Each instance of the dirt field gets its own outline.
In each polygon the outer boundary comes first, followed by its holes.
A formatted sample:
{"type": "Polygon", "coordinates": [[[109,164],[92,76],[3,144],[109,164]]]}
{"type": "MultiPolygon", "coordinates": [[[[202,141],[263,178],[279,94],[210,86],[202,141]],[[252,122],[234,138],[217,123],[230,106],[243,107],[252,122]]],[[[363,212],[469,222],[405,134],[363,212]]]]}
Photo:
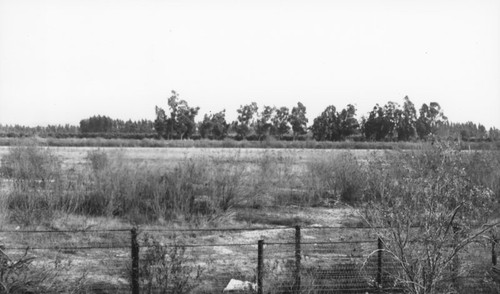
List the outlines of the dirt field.
{"type": "MultiPolygon", "coordinates": [[[[340,149],[266,149],[250,148],[246,149],[234,148],[143,148],[87,147],[47,147],[56,154],[61,157],[66,165],[79,164],[84,162],[88,151],[95,150],[101,150],[113,153],[119,153],[123,155],[125,159],[133,161],[146,161],[144,162],[167,163],[176,162],[187,158],[208,157],[212,157],[236,159],[243,161],[251,161],[264,154],[268,154],[273,157],[289,157],[297,164],[302,164],[312,159],[323,158],[336,155],[348,151],[340,149]]],[[[364,158],[369,154],[382,154],[388,151],[380,150],[347,150],[360,159],[364,158]]],[[[4,146],[0,146],[0,157],[8,153],[9,147],[4,146]]]]}

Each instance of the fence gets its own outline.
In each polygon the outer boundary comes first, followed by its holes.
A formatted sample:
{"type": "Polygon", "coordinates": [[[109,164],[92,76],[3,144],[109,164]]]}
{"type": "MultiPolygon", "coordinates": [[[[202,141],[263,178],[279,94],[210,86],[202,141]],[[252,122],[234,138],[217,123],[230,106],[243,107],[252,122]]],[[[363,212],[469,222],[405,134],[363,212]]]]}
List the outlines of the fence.
{"type": "MultiPolygon", "coordinates": [[[[73,285],[91,293],[222,293],[232,279],[252,282],[246,285],[259,293],[360,293],[397,292],[390,274],[401,269],[382,251],[384,244],[369,228],[352,228],[296,227],[291,228],[219,229],[172,230],[158,229],[141,230],[136,229],[63,231],[0,231],[0,242],[2,250],[12,262],[28,257],[34,257],[33,265],[37,272],[46,277],[52,275],[59,281],[67,281],[66,285],[73,285]]],[[[496,264],[496,239],[489,248],[473,246],[463,254],[476,254],[474,261],[489,264],[496,264]]],[[[57,288],[55,292],[68,292],[67,288],[57,288]]],[[[462,267],[474,267],[471,262],[462,267]]],[[[473,285],[476,293],[479,285],[473,285]]],[[[22,278],[30,279],[28,273],[22,278]]],[[[22,275],[15,273],[18,279],[22,275]]]]}

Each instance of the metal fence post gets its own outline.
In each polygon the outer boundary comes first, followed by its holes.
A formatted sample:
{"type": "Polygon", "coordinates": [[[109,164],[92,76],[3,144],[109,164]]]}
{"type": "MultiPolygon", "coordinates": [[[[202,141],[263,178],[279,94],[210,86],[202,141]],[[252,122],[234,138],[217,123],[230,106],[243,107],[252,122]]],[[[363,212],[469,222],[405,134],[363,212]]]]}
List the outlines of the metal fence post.
{"type": "Polygon", "coordinates": [[[298,224],[295,228],[295,274],[294,272],[295,283],[293,289],[295,293],[299,293],[301,288],[301,277],[300,273],[301,269],[301,232],[300,227],[298,224]]]}
{"type": "Polygon", "coordinates": [[[383,249],[383,245],[382,240],[379,236],[378,238],[377,250],[378,248],[377,255],[377,283],[379,287],[382,287],[382,265],[383,255],[382,257],[383,249]]]}
{"type": "Polygon", "coordinates": [[[263,294],[263,268],[263,249],[264,241],[259,239],[258,244],[258,250],[257,269],[257,293],[259,294],[263,294]]]}
{"type": "Polygon", "coordinates": [[[132,260],[131,281],[132,285],[131,286],[132,290],[132,294],[138,294],[140,293],[139,284],[139,247],[137,239],[137,230],[135,227],[131,229],[131,254],[132,260]]]}

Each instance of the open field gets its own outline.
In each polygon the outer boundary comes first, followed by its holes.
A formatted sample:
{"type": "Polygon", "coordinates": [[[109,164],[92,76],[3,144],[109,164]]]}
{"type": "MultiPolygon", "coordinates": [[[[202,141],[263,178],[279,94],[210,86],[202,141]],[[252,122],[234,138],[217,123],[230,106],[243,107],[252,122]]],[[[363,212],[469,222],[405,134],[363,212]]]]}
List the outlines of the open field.
{"type": "MultiPolygon", "coordinates": [[[[350,154],[346,160],[363,163],[370,157],[382,157],[392,151],[376,150],[354,150],[350,151],[325,149],[318,150],[310,149],[267,149],[211,148],[130,148],[56,147],[42,147],[60,160],[61,175],[56,179],[71,187],[81,185],[90,187],[98,180],[117,180],[117,183],[104,183],[96,189],[106,189],[107,193],[121,193],[116,185],[128,180],[133,181],[131,190],[142,184],[153,185],[161,185],[157,182],[168,172],[177,168],[184,169],[186,165],[192,164],[200,173],[176,179],[178,181],[187,181],[195,186],[195,191],[184,191],[187,197],[194,193],[199,195],[222,192],[220,189],[229,187],[233,190],[229,196],[234,203],[229,204],[235,219],[245,224],[269,224],[294,225],[294,219],[300,219],[296,210],[297,215],[285,217],[283,213],[275,209],[274,215],[267,210],[267,217],[261,213],[250,215],[244,212],[247,207],[257,208],[276,207],[285,203],[308,207],[312,203],[290,202],[286,199],[278,200],[275,196],[282,196],[278,198],[296,198],[309,193],[333,193],[332,188],[318,182],[320,177],[328,177],[329,170],[317,170],[322,174],[312,175],[308,174],[319,165],[318,169],[324,169],[340,156],[350,154]],[[93,174],[91,161],[88,154],[103,155],[106,167],[97,174],[93,174]],[[151,183],[144,176],[152,177],[155,182],[151,183]],[[216,191],[203,191],[207,189],[216,191]],[[210,186],[215,182],[215,187],[210,186]]],[[[1,182],[5,194],[13,182],[5,178],[1,182]]],[[[9,147],[0,147],[0,158],[9,154],[9,147]]],[[[83,192],[84,186],[68,192],[74,194],[83,192]]],[[[218,211],[224,216],[230,211],[218,211]]],[[[314,224],[315,220],[309,220],[305,223],[314,224]]],[[[63,194],[69,191],[57,191],[63,194]]]]}
{"type": "MultiPolygon", "coordinates": [[[[377,236],[384,235],[383,231],[362,227],[386,225],[381,218],[378,223],[366,218],[367,212],[375,208],[382,192],[394,197],[404,193],[406,185],[417,196],[420,185],[437,177],[427,175],[434,165],[449,160],[452,168],[436,169],[446,178],[456,165],[464,167],[456,170],[460,176],[449,181],[459,186],[463,172],[467,173],[467,185],[454,187],[450,195],[475,183],[488,188],[487,193],[499,193],[498,156],[496,152],[452,152],[445,149],[435,150],[427,148],[416,151],[373,150],[194,148],[42,147],[41,146],[0,147],[2,177],[0,243],[12,258],[22,258],[23,248],[31,247],[30,256],[35,256],[34,269],[53,264],[64,264],[65,272],[57,274],[74,282],[85,280],[85,285],[79,284],[82,293],[110,293],[129,288],[130,281],[130,228],[138,226],[142,265],[158,260],[156,254],[172,254],[172,250],[185,250],[182,260],[192,274],[197,265],[205,269],[203,280],[194,280],[201,283],[197,293],[213,293],[215,288],[219,292],[232,277],[256,282],[257,241],[262,240],[267,244],[264,251],[269,272],[265,279],[267,285],[289,283],[295,260],[294,225],[303,226],[301,255],[303,259],[304,285],[330,284],[328,278],[317,278],[323,275],[342,277],[341,268],[353,275],[345,278],[346,287],[366,287],[373,284],[373,273],[362,278],[358,272],[367,261],[371,269],[376,263],[372,258],[377,245],[377,236]],[[411,177],[404,176],[409,172],[418,173],[411,177]],[[412,183],[422,177],[425,181],[412,183]]],[[[468,271],[477,271],[477,262],[491,262],[488,241],[480,251],[473,249],[475,264],[466,254],[462,256],[468,271]]],[[[446,195],[447,189],[440,188],[437,195],[446,195]]]]}
{"type": "MultiPolygon", "coordinates": [[[[59,147],[85,147],[146,148],[241,148],[245,149],[249,148],[292,149],[336,149],[353,150],[357,149],[372,150],[376,149],[383,150],[410,150],[421,149],[431,142],[414,141],[383,142],[379,141],[319,141],[312,140],[282,141],[271,139],[260,141],[238,141],[233,139],[215,140],[202,139],[200,140],[189,140],[135,139],[87,138],[55,138],[51,137],[45,138],[40,137],[10,138],[0,136],[0,146],[15,146],[26,142],[35,141],[44,146],[59,147]]],[[[489,141],[476,142],[460,141],[460,149],[465,150],[500,150],[500,141],[489,141]]]]}
{"type": "MultiPolygon", "coordinates": [[[[285,158],[290,160],[295,165],[303,165],[312,160],[330,158],[347,151],[340,149],[298,149],[246,148],[150,148],[146,147],[142,148],[112,147],[46,147],[63,160],[64,166],[69,168],[76,165],[80,165],[85,163],[88,152],[98,150],[107,153],[116,155],[119,154],[125,160],[137,163],[142,163],[162,165],[167,165],[176,163],[190,158],[232,160],[243,163],[254,162],[263,156],[267,156],[274,159],[285,158]]],[[[381,155],[388,150],[380,150],[360,149],[358,150],[349,150],[349,153],[353,154],[359,159],[364,159],[371,154],[381,155]]],[[[9,146],[0,146],[0,158],[9,152],[9,146]]]]}

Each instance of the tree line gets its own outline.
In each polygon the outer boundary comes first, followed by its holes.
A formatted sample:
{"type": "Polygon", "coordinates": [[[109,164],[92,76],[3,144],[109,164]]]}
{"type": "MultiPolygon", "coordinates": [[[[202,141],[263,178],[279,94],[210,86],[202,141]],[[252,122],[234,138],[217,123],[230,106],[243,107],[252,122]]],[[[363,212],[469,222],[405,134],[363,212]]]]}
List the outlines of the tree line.
{"type": "Polygon", "coordinates": [[[106,116],[97,115],[80,121],[79,129],[81,133],[145,133],[147,134],[155,132],[152,121],[143,119],[143,120],[134,121],[130,120],[125,121],[118,119],[112,119],[106,116]]]}
{"type": "Polygon", "coordinates": [[[265,105],[260,108],[255,102],[239,106],[237,120],[230,123],[226,122],[225,109],[219,112],[206,114],[201,122],[196,123],[195,119],[200,107],[190,107],[187,101],[180,99],[178,92],[172,91],[172,95],[168,98],[167,109],[156,106],[156,118],[154,122],[154,128],[160,137],[168,139],[175,138],[182,139],[197,136],[203,138],[220,140],[230,136],[236,139],[261,140],[271,137],[279,140],[304,138],[308,136],[318,141],[341,141],[347,139],[377,141],[397,141],[426,140],[434,136],[450,139],[475,140],[500,139],[500,131],[492,127],[488,132],[483,125],[471,123],[450,123],[445,115],[440,105],[436,102],[424,103],[418,110],[408,96],[404,97],[402,105],[396,102],[389,101],[383,106],[376,104],[367,116],[357,119],[357,110],[354,105],[348,104],[345,108],[337,110],[334,105],[330,105],[318,116],[314,119],[312,125],[308,126],[308,120],[306,116],[306,107],[300,102],[290,110],[286,105],[280,107],[265,105]]]}
{"type": "Polygon", "coordinates": [[[54,137],[90,137],[103,136],[107,138],[134,138],[195,139],[199,138],[217,140],[228,138],[239,140],[264,140],[270,138],[278,140],[302,140],[313,139],[319,141],[341,141],[345,140],[372,141],[399,141],[426,140],[432,137],[437,137],[454,140],[475,141],[500,140],[500,130],[493,127],[487,130],[484,125],[472,123],[455,123],[449,122],[438,102],[423,103],[418,110],[408,96],[404,97],[402,104],[390,101],[383,105],[376,104],[370,112],[358,119],[356,106],[350,104],[341,109],[329,104],[322,113],[312,120],[312,124],[308,126],[307,110],[305,105],[299,101],[294,107],[264,105],[260,107],[255,101],[241,106],[237,109],[237,119],[231,122],[226,121],[226,111],[222,110],[218,112],[205,114],[201,121],[195,122],[200,108],[190,106],[186,100],[181,99],[179,93],[172,91],[165,108],[155,106],[155,121],[145,119],[136,121],[115,119],[102,115],[97,115],[81,120],[79,126],[65,125],[50,125],[46,127],[33,127],[0,125],[0,136],[5,137],[31,136],[36,135],[54,137]]]}

